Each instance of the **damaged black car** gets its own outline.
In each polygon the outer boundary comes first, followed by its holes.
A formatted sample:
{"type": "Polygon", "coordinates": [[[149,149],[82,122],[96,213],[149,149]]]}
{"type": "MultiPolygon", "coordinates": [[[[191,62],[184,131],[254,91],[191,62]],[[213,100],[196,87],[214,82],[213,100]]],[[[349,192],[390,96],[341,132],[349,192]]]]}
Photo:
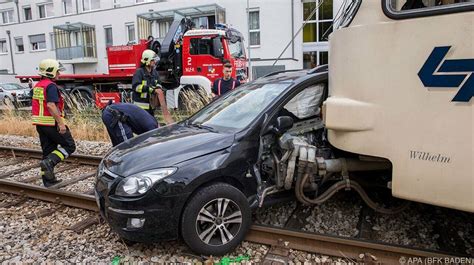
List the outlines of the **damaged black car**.
{"type": "Polygon", "coordinates": [[[112,228],[122,237],[130,241],[145,242],[182,238],[193,251],[203,254],[222,255],[232,250],[243,240],[251,224],[251,210],[262,205],[266,197],[279,192],[292,190],[299,185],[309,189],[323,179],[312,177],[319,172],[314,172],[306,182],[298,184],[298,168],[302,167],[301,161],[316,162],[316,158],[330,158],[334,156],[325,138],[321,110],[322,103],[327,96],[328,67],[320,67],[315,69],[274,73],[244,85],[213,102],[188,119],[179,123],[154,130],[131,139],[115,147],[103,160],[99,168],[95,188],[97,201],[102,215],[112,228]]]}

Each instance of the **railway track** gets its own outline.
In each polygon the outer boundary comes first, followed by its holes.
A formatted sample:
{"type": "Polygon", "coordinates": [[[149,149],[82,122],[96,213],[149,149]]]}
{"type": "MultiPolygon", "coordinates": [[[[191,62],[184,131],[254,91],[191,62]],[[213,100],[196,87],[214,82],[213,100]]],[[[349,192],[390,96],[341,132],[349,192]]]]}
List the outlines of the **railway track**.
{"type": "MultiPolygon", "coordinates": [[[[289,248],[299,250],[331,256],[347,258],[348,260],[370,264],[398,264],[402,261],[412,259],[435,258],[453,258],[459,255],[442,252],[429,251],[420,249],[404,247],[361,239],[340,237],[299,231],[295,229],[279,228],[263,225],[253,225],[246,238],[247,241],[272,246],[265,259],[264,264],[285,264],[288,260],[289,248]]],[[[53,211],[65,206],[75,207],[91,211],[98,212],[97,205],[91,191],[86,193],[73,192],[58,188],[46,188],[28,183],[24,183],[5,178],[5,176],[11,176],[24,170],[17,169],[10,172],[3,173],[0,179],[0,192],[18,195],[18,199],[0,207],[7,207],[23,203],[28,198],[50,202],[59,205],[53,211]]],[[[27,159],[41,159],[41,152],[37,150],[0,146],[0,155],[9,155],[20,161],[27,159]]],[[[81,155],[73,155],[65,161],[71,164],[78,165],[97,166],[102,157],[81,155]]],[[[99,223],[98,215],[94,215],[90,218],[86,219],[70,228],[71,230],[80,231],[87,227],[99,223]]],[[[85,179],[90,178],[94,175],[88,174],[74,178],[63,186],[85,179]]],[[[45,212],[35,213],[35,216],[43,216],[51,212],[45,212]]],[[[33,168],[30,164],[29,169],[33,168]]]]}

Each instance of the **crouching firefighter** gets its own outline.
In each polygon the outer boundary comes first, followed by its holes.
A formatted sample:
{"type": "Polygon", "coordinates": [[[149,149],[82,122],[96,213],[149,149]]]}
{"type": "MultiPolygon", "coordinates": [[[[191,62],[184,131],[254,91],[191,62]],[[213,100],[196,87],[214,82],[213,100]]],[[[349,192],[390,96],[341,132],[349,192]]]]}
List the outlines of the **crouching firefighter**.
{"type": "Polygon", "coordinates": [[[60,63],[53,59],[45,59],[40,62],[38,74],[41,76],[41,80],[33,87],[32,108],[32,123],[36,125],[36,129],[39,135],[42,151],[43,159],[40,163],[41,170],[41,174],[44,186],[49,187],[60,182],[55,176],[54,171],[55,166],[74,152],[76,148],[74,139],[64,121],[64,103],[62,95],[58,87],[54,82],[60,71],[64,69],[60,63]]]}
{"type": "Polygon", "coordinates": [[[138,135],[149,131],[158,128],[158,124],[154,117],[149,114],[148,112],[136,105],[128,103],[122,103],[112,104],[109,101],[109,105],[104,108],[102,114],[102,119],[114,147],[117,145],[128,139],[132,138],[134,133],[138,135]]]}

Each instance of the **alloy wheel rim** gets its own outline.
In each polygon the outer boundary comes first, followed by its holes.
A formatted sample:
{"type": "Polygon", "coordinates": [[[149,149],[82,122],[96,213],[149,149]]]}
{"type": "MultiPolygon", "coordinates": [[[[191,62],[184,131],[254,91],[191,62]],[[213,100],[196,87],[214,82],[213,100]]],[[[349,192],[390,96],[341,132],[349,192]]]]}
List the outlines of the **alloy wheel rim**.
{"type": "Polygon", "coordinates": [[[199,210],[196,220],[196,232],[201,241],[208,245],[215,246],[221,246],[226,244],[233,240],[240,230],[242,225],[242,213],[240,207],[233,200],[226,198],[218,198],[209,202],[199,210]]]}

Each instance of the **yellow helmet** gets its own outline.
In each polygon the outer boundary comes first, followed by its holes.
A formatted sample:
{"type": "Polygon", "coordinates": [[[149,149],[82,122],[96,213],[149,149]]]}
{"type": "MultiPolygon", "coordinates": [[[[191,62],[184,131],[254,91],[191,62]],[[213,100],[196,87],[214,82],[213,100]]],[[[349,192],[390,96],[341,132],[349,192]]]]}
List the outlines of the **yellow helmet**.
{"type": "Polygon", "coordinates": [[[155,62],[159,60],[159,58],[155,52],[153,50],[147,49],[148,50],[144,50],[142,54],[141,63],[146,64],[144,65],[149,65],[152,60],[156,61],[155,62]]]}
{"type": "Polygon", "coordinates": [[[63,72],[64,68],[61,63],[56,60],[52,59],[45,59],[40,62],[38,69],[39,69],[38,75],[50,78],[54,78],[57,76],[57,72],[62,70],[63,72]]]}

